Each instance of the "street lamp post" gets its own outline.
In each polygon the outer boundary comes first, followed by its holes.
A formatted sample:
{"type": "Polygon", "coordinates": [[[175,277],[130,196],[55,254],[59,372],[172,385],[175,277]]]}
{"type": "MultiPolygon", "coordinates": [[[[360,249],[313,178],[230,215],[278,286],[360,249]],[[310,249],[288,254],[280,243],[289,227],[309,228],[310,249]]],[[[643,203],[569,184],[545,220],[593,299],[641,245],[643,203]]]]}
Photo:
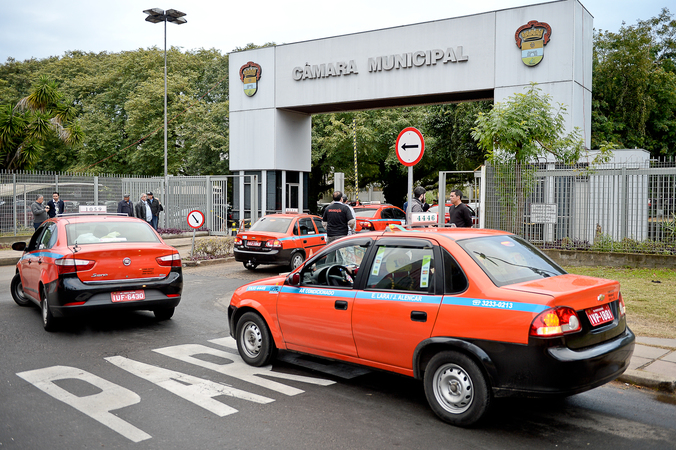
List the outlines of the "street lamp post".
{"type": "Polygon", "coordinates": [[[168,21],[178,25],[187,23],[187,20],[183,17],[187,14],[174,9],[170,9],[165,11],[159,8],[154,8],[142,11],[148,15],[145,20],[152,23],[164,22],[164,169],[165,203],[167,202],[168,188],[168,177],[167,136],[167,64],[166,25],[168,21]]]}

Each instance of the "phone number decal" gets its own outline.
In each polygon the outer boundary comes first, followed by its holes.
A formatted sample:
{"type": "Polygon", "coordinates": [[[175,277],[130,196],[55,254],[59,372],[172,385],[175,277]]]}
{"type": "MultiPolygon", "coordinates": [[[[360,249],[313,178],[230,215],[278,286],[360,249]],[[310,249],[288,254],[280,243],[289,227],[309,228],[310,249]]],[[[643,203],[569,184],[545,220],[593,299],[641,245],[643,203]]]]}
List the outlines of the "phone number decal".
{"type": "Polygon", "coordinates": [[[472,304],[475,306],[502,309],[513,309],[513,302],[508,302],[488,300],[473,300],[472,304]]]}

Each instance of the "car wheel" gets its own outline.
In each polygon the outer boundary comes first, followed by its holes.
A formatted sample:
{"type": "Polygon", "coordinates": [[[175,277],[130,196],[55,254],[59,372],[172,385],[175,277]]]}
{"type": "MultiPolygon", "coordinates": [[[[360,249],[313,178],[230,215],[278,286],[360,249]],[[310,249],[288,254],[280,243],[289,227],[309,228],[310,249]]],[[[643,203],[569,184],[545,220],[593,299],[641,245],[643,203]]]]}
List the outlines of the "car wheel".
{"type": "Polygon", "coordinates": [[[292,255],[291,261],[289,265],[290,270],[292,271],[302,265],[305,260],[304,256],[301,252],[297,252],[292,255]]]}
{"type": "Polygon", "coordinates": [[[175,311],[175,307],[164,307],[166,308],[161,308],[153,310],[154,316],[155,314],[156,319],[161,320],[166,320],[170,319],[173,315],[175,311]]]}
{"type": "Polygon", "coordinates": [[[436,354],[430,361],[425,370],[424,381],[425,392],[429,405],[436,415],[446,422],[458,426],[471,426],[480,420],[487,412],[491,401],[491,393],[485,377],[478,365],[466,355],[453,351],[447,351],[436,354]]]}
{"type": "Polygon", "coordinates": [[[31,303],[29,299],[25,295],[23,290],[21,278],[18,272],[14,277],[11,282],[11,294],[14,300],[18,305],[23,306],[29,306],[31,303]]]}
{"type": "Polygon", "coordinates": [[[250,261],[246,261],[244,262],[243,263],[244,267],[249,270],[255,270],[258,265],[250,261]]]}
{"type": "Polygon", "coordinates": [[[56,320],[52,314],[51,309],[49,305],[47,293],[45,288],[43,286],[42,295],[43,299],[42,300],[41,305],[43,324],[44,329],[47,331],[54,331],[56,324],[56,320]]]}
{"type": "Polygon", "coordinates": [[[258,367],[266,365],[271,361],[274,353],[274,346],[269,329],[262,317],[256,313],[249,312],[242,315],[238,322],[236,327],[237,347],[240,355],[246,363],[252,366],[258,367]]]}

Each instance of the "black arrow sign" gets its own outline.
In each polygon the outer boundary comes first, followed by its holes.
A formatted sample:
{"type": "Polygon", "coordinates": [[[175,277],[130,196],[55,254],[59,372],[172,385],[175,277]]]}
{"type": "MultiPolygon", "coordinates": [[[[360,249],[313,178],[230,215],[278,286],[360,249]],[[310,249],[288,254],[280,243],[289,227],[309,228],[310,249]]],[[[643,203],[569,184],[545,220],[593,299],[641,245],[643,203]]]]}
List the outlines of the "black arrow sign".
{"type": "Polygon", "coordinates": [[[404,150],[407,150],[407,148],[417,148],[420,147],[416,144],[417,145],[407,145],[405,142],[402,146],[403,151],[404,150]]]}

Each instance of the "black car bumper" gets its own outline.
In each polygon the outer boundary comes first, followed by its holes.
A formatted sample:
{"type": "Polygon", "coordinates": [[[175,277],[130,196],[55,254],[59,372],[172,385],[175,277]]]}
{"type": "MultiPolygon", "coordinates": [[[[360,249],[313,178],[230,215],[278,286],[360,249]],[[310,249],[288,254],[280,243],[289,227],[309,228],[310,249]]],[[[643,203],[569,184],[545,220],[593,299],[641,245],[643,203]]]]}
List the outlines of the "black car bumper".
{"type": "Polygon", "coordinates": [[[495,396],[521,395],[544,396],[553,395],[558,396],[575,394],[592,389],[615,379],[627,370],[635,345],[635,335],[627,326],[623,333],[611,340],[579,350],[573,350],[561,345],[544,342],[528,345],[477,343],[489,356],[495,366],[496,378],[493,382],[495,396]]]}
{"type": "Polygon", "coordinates": [[[180,303],[183,284],[181,267],[174,267],[165,279],[144,282],[140,281],[107,283],[83,283],[75,274],[61,275],[57,281],[50,283],[46,286],[50,309],[55,317],[71,316],[95,310],[108,309],[151,310],[171,307],[175,307],[180,303]],[[143,290],[146,298],[141,300],[113,302],[111,292],[132,291],[135,290],[143,290]]]}
{"type": "Polygon", "coordinates": [[[286,249],[263,251],[259,250],[253,251],[234,248],[234,252],[235,260],[239,262],[246,262],[250,261],[254,264],[289,264],[291,261],[291,256],[295,249],[286,249]]]}

